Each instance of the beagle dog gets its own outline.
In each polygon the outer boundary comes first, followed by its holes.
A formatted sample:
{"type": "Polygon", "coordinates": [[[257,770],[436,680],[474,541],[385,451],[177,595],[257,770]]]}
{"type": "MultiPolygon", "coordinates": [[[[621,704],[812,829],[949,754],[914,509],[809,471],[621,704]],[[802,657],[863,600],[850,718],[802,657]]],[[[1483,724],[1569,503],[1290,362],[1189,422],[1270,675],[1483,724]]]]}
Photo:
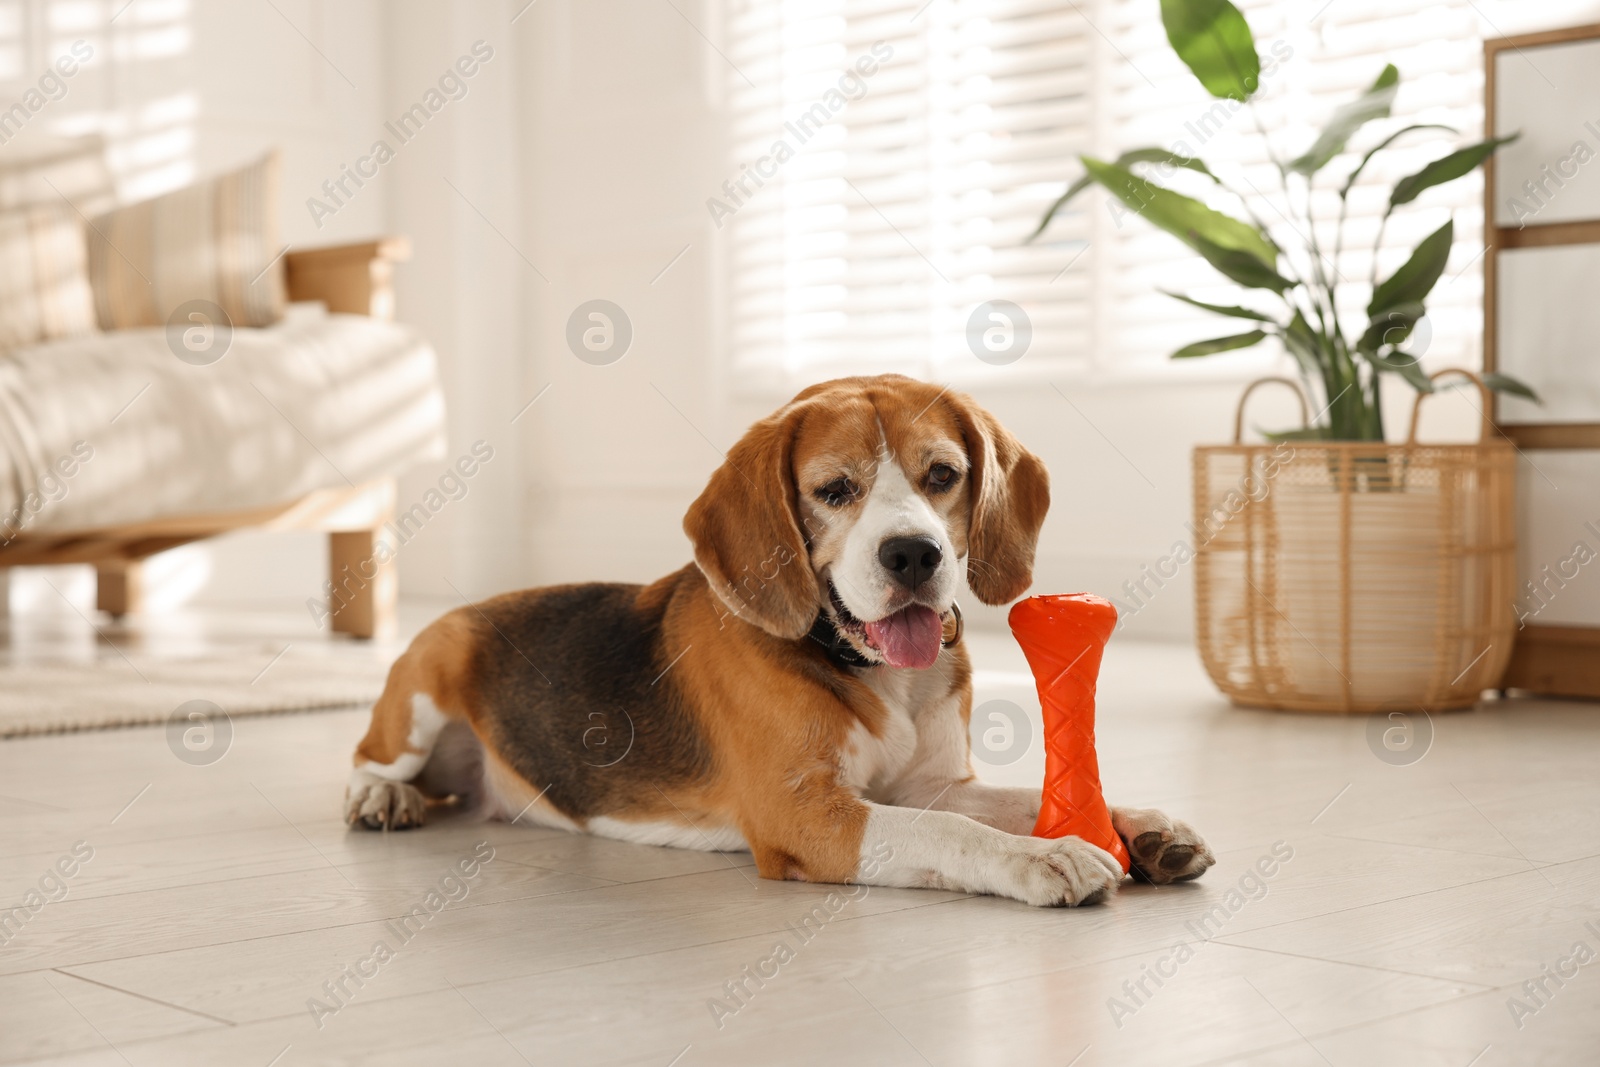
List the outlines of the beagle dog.
{"type": "MultiPolygon", "coordinates": [[[[1050,501],[1045,465],[968,397],[906,377],[887,375],[830,381],[806,389],[736,443],[684,519],[695,562],[647,586],[597,583],[557,586],[507,594],[450,612],[422,631],[393,666],[356,754],[345,807],[351,825],[397,830],[422,824],[429,805],[454,798],[486,815],[654,845],[751,852],[761,877],[993,893],[1044,907],[1105,900],[1124,875],[1110,854],[1075,837],[1034,838],[1040,790],[991,787],[976,780],[970,758],[971,669],[955,598],[963,575],[974,597],[993,606],[1015,600],[1030,586],[1036,541],[1050,501]]],[[[1151,809],[1112,808],[1113,822],[1143,877],[1160,884],[1197,877],[1215,860],[1191,827],[1151,809]]]]}

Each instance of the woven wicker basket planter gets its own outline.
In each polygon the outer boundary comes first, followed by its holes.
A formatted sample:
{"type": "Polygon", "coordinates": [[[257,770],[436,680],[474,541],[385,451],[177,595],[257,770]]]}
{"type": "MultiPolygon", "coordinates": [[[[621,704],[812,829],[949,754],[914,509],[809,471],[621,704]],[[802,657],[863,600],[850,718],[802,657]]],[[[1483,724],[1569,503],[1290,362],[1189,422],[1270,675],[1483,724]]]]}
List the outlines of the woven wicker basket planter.
{"type": "Polygon", "coordinates": [[[1194,449],[1197,633],[1203,663],[1217,687],[1237,704],[1288,710],[1351,713],[1417,708],[1428,711],[1473,706],[1484,689],[1496,687],[1509,661],[1514,633],[1514,449],[1486,425],[1476,445],[1425,445],[1416,443],[1416,409],[1406,444],[1297,442],[1240,445],[1244,403],[1257,381],[1242,396],[1233,445],[1194,449]]]}

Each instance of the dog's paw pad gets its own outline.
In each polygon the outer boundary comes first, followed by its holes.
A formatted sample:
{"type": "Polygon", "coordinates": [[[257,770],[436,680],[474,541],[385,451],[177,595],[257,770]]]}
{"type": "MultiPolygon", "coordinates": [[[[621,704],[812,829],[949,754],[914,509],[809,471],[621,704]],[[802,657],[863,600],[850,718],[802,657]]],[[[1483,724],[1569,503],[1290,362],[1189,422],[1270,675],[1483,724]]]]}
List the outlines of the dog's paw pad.
{"type": "Polygon", "coordinates": [[[1146,831],[1128,843],[1129,847],[1141,855],[1153,855],[1159,852],[1165,840],[1163,834],[1157,831],[1146,831]]]}
{"type": "Polygon", "coordinates": [[[1169,872],[1179,872],[1185,870],[1190,864],[1196,854],[1196,850],[1190,846],[1178,844],[1172,844],[1162,852],[1158,861],[1158,865],[1161,870],[1169,872]]]}
{"type": "Polygon", "coordinates": [[[1213,853],[1196,832],[1187,823],[1172,819],[1155,809],[1113,809],[1113,824],[1127,845],[1134,869],[1139,876],[1155,884],[1165,884],[1197,878],[1216,862],[1213,853]]]}

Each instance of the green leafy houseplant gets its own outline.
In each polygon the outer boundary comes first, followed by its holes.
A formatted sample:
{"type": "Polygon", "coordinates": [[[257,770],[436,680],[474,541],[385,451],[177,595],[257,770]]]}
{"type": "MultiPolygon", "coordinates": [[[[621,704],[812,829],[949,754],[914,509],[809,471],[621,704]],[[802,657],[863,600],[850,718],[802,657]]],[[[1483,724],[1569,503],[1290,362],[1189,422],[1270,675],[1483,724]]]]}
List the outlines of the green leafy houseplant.
{"type": "MultiPolygon", "coordinates": [[[[1372,292],[1361,331],[1346,332],[1336,299],[1350,192],[1372,159],[1408,133],[1452,129],[1434,124],[1411,124],[1385,137],[1359,157],[1339,187],[1340,210],[1331,256],[1321,246],[1310,204],[1316,177],[1336,158],[1355,155],[1349,142],[1367,123],[1389,117],[1401,81],[1397,69],[1389,64],[1360,96],[1336,110],[1312,146],[1286,162],[1268,145],[1290,213],[1300,216],[1296,232],[1305,235],[1298,262],[1272,238],[1250,199],[1232,189],[1203,161],[1158,148],[1134,149],[1109,162],[1080,156],[1085,171],[1047,211],[1028,241],[1042,233],[1059,210],[1091,184],[1098,184],[1131,209],[1186,244],[1231,281],[1246,288],[1271,292],[1286,308],[1278,317],[1244,307],[1206,303],[1178,293],[1166,294],[1215,314],[1256,323],[1249,331],[1190,344],[1174,353],[1174,358],[1190,358],[1252,347],[1272,336],[1280,340],[1295,361],[1309,393],[1325,402],[1323,421],[1306,431],[1275,436],[1348,441],[1382,441],[1381,384],[1384,374],[1397,374],[1417,390],[1432,393],[1434,385],[1403,347],[1426,312],[1425,301],[1443,273],[1454,239],[1452,220],[1421,242],[1404,265],[1381,283],[1377,278],[1377,258],[1389,216],[1430,189],[1467,175],[1517,135],[1488,140],[1457,149],[1398,182],[1391,193],[1373,249],[1372,292]],[[1180,168],[1203,176],[1242,203],[1250,221],[1240,220],[1143,176],[1135,167],[1170,175],[1180,168]],[[1298,209],[1293,189],[1303,187],[1303,210],[1298,209]]],[[[1261,66],[1250,28],[1242,13],[1228,0],[1160,0],[1162,20],[1174,50],[1212,96],[1250,106],[1260,86],[1261,66]]],[[[1528,386],[1504,374],[1483,375],[1489,387],[1537,400],[1528,386]]]]}

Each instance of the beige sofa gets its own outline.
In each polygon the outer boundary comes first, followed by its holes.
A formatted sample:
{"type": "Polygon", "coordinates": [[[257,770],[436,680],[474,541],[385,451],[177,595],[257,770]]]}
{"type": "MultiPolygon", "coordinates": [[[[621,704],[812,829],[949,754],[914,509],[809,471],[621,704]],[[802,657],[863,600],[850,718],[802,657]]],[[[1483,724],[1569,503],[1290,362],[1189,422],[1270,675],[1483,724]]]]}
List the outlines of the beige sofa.
{"type": "MultiPolygon", "coordinates": [[[[262,328],[235,328],[226,357],[203,368],[175,358],[168,331],[158,327],[108,331],[54,340],[0,353],[0,571],[13,566],[88,563],[97,569],[99,608],[117,617],[140,610],[142,562],[175,546],[240,529],[327,531],[329,538],[331,630],[360,637],[380,636],[393,629],[396,593],[394,562],[376,551],[380,529],[394,514],[396,477],[410,467],[444,454],[444,409],[433,351],[413,329],[394,322],[393,269],[409,255],[406,241],[393,238],[332,247],[290,250],[282,257],[290,308],[281,322],[262,328]]],[[[284,576],[321,601],[327,594],[310,576],[284,576]]]]}

